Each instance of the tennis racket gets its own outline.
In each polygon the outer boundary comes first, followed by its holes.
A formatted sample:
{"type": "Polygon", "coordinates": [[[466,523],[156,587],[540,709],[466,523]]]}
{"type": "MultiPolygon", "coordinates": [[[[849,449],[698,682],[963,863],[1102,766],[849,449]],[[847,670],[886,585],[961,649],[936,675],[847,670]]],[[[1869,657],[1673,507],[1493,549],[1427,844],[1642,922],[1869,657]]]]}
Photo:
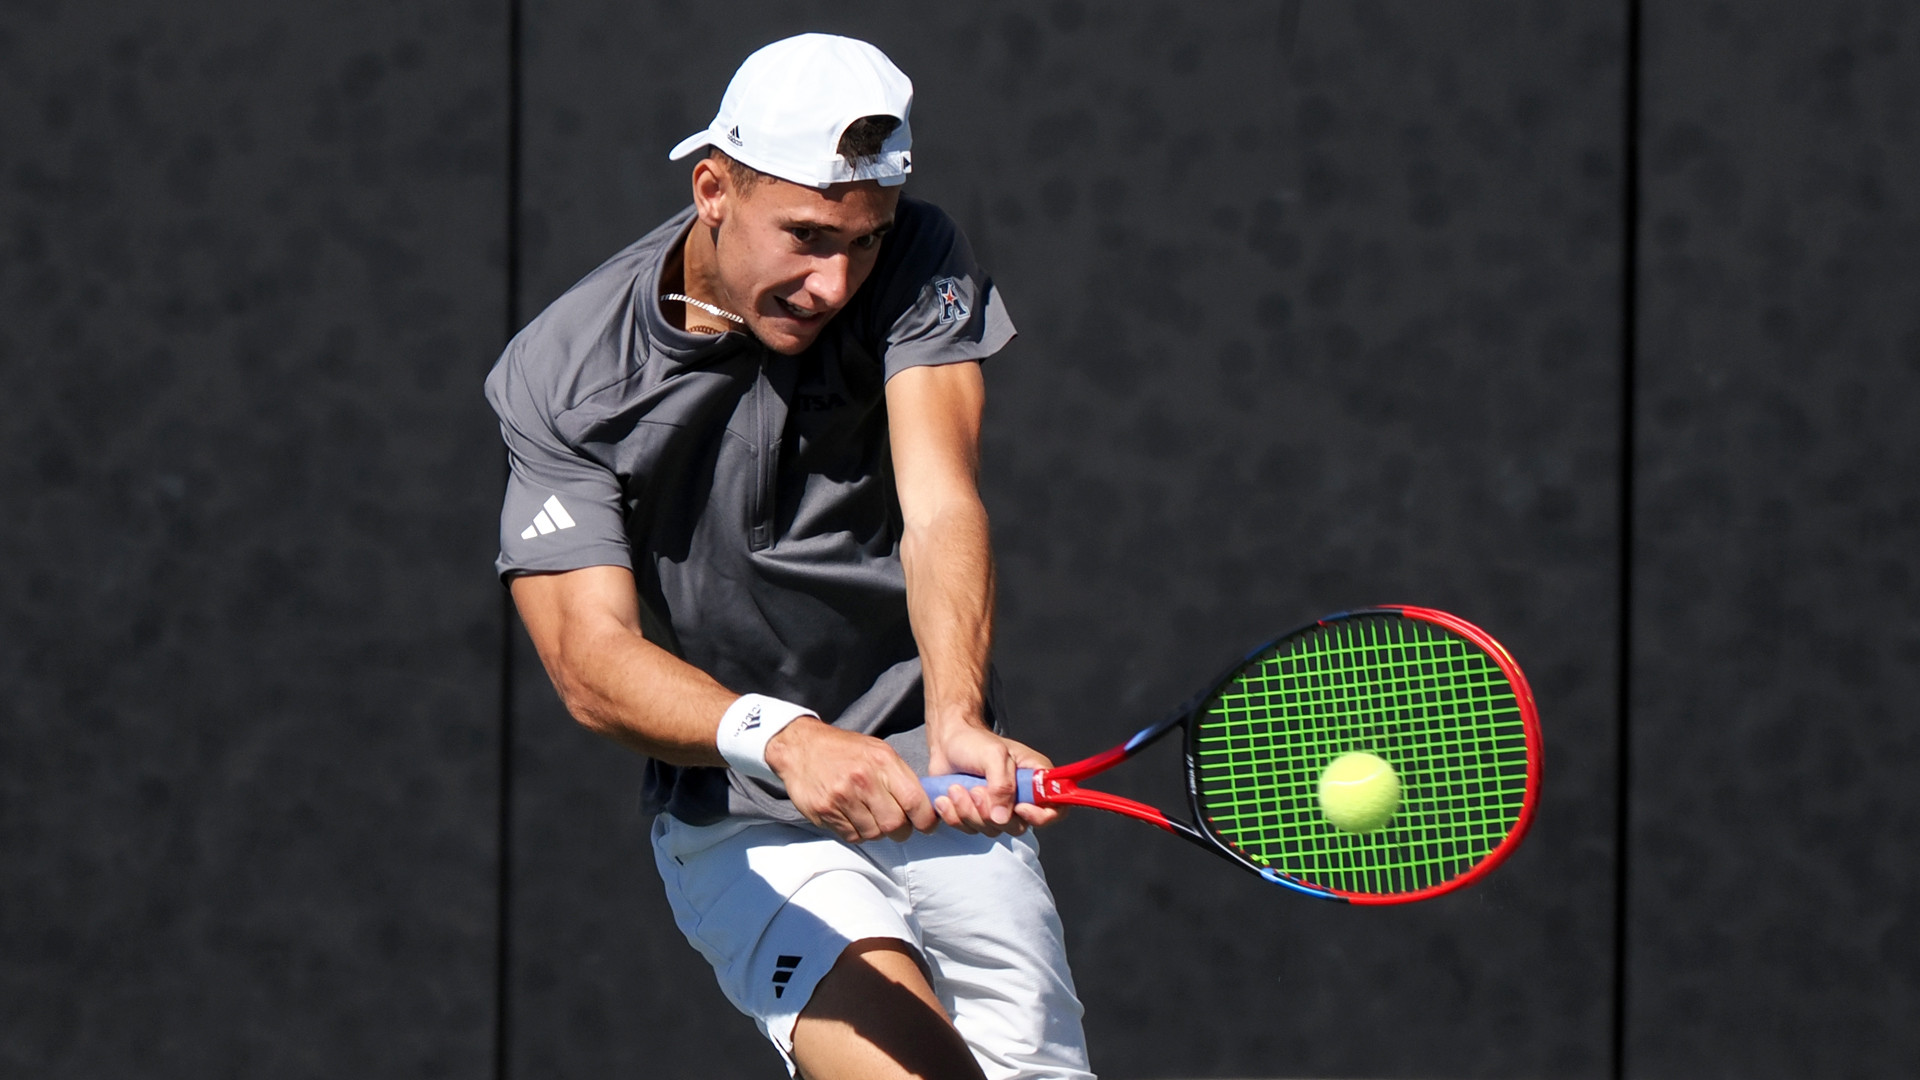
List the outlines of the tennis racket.
{"type": "MultiPolygon", "coordinates": [[[[1089,806],[1140,818],[1242,866],[1267,881],[1321,899],[1362,904],[1398,904],[1436,897],[1482,879],[1513,852],[1531,823],[1541,781],[1542,747],[1535,704],[1524,675],[1507,651],[1485,632],[1453,615],[1418,607],[1384,606],[1332,614],[1262,646],[1174,714],[1099,755],[1066,765],[1018,772],[1018,800],[1042,806],[1089,806]],[[1399,805],[1386,825],[1367,833],[1344,832],[1330,824],[1317,801],[1320,774],[1333,759],[1353,751],[1368,752],[1390,763],[1400,783],[1399,805]],[[1078,783],[1131,757],[1178,727],[1183,729],[1190,823],[1125,797],[1083,788],[1078,783]]],[[[947,775],[922,780],[930,797],[985,783],[979,776],[947,775]]]]}

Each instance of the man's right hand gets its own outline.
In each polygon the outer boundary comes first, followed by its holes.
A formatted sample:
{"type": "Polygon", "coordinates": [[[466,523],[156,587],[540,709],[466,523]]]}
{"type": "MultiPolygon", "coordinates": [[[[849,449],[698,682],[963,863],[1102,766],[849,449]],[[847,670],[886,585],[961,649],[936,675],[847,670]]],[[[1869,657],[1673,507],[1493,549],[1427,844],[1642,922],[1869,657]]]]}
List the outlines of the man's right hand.
{"type": "Polygon", "coordinates": [[[902,841],[915,829],[930,833],[940,822],[916,774],[884,740],[839,729],[813,717],[801,717],[780,731],[765,746],[765,760],[780,778],[792,803],[812,824],[829,829],[849,844],[885,837],[902,841]]]}

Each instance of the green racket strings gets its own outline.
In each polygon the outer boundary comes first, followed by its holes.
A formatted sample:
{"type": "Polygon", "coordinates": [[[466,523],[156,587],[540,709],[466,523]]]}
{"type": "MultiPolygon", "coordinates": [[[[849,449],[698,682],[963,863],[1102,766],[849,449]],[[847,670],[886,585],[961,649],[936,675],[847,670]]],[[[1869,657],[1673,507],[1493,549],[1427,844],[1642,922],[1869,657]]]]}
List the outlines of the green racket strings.
{"type": "Polygon", "coordinates": [[[1248,663],[1204,707],[1195,727],[1196,792],[1206,827],[1257,866],[1276,870],[1300,881],[1349,893],[1389,894],[1419,891],[1459,877],[1498,847],[1522,814],[1527,782],[1525,727],[1513,687],[1495,661],[1475,645],[1436,625],[1383,614],[1341,620],[1280,643],[1248,663]],[[1387,826],[1365,835],[1336,830],[1322,815],[1316,798],[1320,773],[1334,758],[1356,750],[1383,757],[1399,775],[1400,805],[1387,826]]]}

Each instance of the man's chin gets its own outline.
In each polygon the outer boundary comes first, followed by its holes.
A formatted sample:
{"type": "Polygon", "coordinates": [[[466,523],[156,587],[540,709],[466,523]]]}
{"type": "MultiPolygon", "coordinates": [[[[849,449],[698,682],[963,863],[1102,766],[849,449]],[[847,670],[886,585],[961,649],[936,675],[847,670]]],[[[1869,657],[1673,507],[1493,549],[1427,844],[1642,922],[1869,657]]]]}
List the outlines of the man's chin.
{"type": "Polygon", "coordinates": [[[791,326],[788,320],[757,320],[749,328],[763,345],[773,352],[784,355],[795,355],[803,352],[815,342],[831,317],[811,326],[791,326]]]}

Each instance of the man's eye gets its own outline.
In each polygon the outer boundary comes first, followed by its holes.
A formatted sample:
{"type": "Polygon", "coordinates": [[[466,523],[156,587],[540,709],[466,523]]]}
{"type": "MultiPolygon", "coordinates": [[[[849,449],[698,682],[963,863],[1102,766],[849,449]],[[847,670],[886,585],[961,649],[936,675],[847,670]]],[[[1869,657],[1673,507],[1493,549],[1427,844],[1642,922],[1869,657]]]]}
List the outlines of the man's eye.
{"type": "Polygon", "coordinates": [[[881,240],[880,234],[875,233],[863,235],[854,240],[852,245],[862,250],[871,250],[879,245],[881,240]]]}
{"type": "Polygon", "coordinates": [[[802,243],[810,243],[816,238],[817,234],[813,228],[807,227],[794,227],[789,229],[790,234],[798,241],[802,243]]]}

